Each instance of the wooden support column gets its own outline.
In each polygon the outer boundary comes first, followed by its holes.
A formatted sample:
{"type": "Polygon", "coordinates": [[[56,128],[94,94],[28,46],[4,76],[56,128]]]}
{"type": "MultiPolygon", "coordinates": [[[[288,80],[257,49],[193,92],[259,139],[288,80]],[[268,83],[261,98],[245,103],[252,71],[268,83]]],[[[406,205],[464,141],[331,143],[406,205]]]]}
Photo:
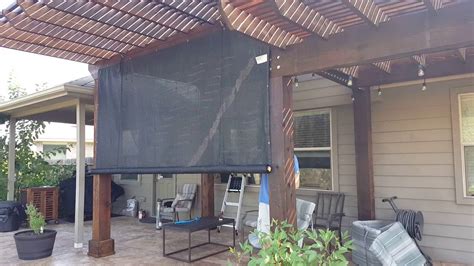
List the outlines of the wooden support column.
{"type": "Polygon", "coordinates": [[[201,195],[201,217],[211,217],[215,216],[214,201],[214,174],[201,174],[201,191],[200,189],[201,195]]]}
{"type": "MultiPolygon", "coordinates": [[[[115,254],[114,240],[111,237],[111,187],[112,175],[95,175],[93,181],[93,211],[92,234],[92,238],[89,242],[89,248],[88,255],[96,258],[103,257],[115,254]]],[[[97,149],[97,132],[99,116],[98,118],[99,95],[97,75],[97,71],[91,71],[91,73],[95,79],[95,86],[94,103],[95,107],[94,112],[94,161],[96,161],[97,149]]]]}
{"type": "Polygon", "coordinates": [[[7,200],[12,201],[14,200],[15,192],[15,183],[16,179],[15,174],[15,164],[16,152],[15,148],[16,144],[15,138],[16,132],[16,119],[14,118],[10,118],[9,127],[9,138],[8,161],[8,173],[7,196],[7,200]]]}
{"type": "Polygon", "coordinates": [[[92,240],[89,241],[89,250],[88,255],[94,257],[103,257],[115,254],[114,247],[114,241],[111,237],[111,185],[112,175],[95,175],[93,182],[93,212],[92,235],[92,240]]]}
{"type": "Polygon", "coordinates": [[[85,104],[79,100],[76,106],[76,176],[76,186],[75,203],[74,246],[76,248],[83,248],[83,241],[84,209],[85,181],[85,113],[85,104]]]}
{"type": "Polygon", "coordinates": [[[368,220],[375,219],[375,206],[373,168],[372,143],[371,107],[370,88],[353,88],[354,103],[353,101],[354,123],[355,148],[356,166],[357,195],[358,205],[358,218],[361,220],[368,220]]]}
{"type": "Polygon", "coordinates": [[[292,86],[290,78],[286,77],[272,77],[270,83],[270,107],[271,149],[272,172],[269,175],[270,211],[270,219],[276,219],[281,221],[286,220],[291,223],[296,225],[296,193],[294,171],[293,146],[293,124],[292,95],[292,86]]]}

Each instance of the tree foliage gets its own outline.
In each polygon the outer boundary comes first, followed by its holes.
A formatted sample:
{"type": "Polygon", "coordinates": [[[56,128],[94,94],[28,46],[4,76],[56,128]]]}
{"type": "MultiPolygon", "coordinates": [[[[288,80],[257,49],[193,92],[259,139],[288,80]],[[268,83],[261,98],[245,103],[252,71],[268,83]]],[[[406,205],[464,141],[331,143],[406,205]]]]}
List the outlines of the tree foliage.
{"type": "MultiPolygon", "coordinates": [[[[75,166],[62,166],[49,164],[46,159],[58,152],[62,151],[59,149],[46,153],[36,152],[31,149],[34,145],[34,141],[38,138],[40,134],[44,133],[45,127],[45,122],[26,120],[20,120],[16,122],[16,132],[15,136],[16,148],[15,171],[16,179],[16,192],[23,188],[37,186],[58,185],[61,180],[71,176],[75,166]]],[[[9,121],[5,121],[5,134],[0,135],[0,200],[6,200],[8,179],[8,133],[10,128],[9,121]]],[[[15,81],[12,74],[8,81],[8,94],[10,100],[26,95],[26,90],[20,87],[15,81]]]]}

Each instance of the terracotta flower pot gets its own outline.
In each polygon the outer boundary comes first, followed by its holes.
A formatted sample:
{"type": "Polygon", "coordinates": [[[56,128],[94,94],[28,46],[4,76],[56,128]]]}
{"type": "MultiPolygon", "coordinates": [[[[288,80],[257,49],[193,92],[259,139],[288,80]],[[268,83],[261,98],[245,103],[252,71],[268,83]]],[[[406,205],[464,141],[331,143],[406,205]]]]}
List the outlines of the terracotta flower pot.
{"type": "Polygon", "coordinates": [[[51,230],[45,229],[42,234],[35,234],[32,230],[22,231],[15,234],[14,237],[17,251],[19,259],[26,260],[33,260],[47,257],[51,256],[54,246],[56,236],[57,232],[55,230],[51,230]]]}

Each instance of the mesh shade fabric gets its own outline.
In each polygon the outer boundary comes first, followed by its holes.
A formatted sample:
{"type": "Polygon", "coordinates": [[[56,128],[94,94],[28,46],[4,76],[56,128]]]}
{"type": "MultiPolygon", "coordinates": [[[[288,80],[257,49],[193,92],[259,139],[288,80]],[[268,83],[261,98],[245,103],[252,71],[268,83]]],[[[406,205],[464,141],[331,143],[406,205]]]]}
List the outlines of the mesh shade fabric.
{"type": "Polygon", "coordinates": [[[244,171],[249,172],[264,172],[270,163],[268,88],[269,80],[269,62],[257,64],[255,57],[269,53],[269,47],[237,33],[229,32],[220,32],[209,36],[102,69],[99,73],[99,108],[97,157],[95,173],[184,173],[244,171]]]}

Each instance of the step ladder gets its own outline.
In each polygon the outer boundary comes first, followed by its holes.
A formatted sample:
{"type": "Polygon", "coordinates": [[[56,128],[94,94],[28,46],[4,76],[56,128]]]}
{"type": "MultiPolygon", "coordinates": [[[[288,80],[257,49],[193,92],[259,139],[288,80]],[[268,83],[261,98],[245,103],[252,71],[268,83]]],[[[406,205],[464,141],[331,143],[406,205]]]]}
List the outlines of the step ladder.
{"type": "Polygon", "coordinates": [[[240,227],[240,219],[243,201],[243,197],[245,189],[247,177],[245,175],[239,176],[235,176],[231,174],[229,177],[227,184],[220,213],[221,218],[224,214],[227,207],[236,207],[237,211],[235,219],[236,231],[239,232],[241,228],[240,227]],[[229,202],[229,193],[239,193],[239,198],[238,202],[229,202]]]}

